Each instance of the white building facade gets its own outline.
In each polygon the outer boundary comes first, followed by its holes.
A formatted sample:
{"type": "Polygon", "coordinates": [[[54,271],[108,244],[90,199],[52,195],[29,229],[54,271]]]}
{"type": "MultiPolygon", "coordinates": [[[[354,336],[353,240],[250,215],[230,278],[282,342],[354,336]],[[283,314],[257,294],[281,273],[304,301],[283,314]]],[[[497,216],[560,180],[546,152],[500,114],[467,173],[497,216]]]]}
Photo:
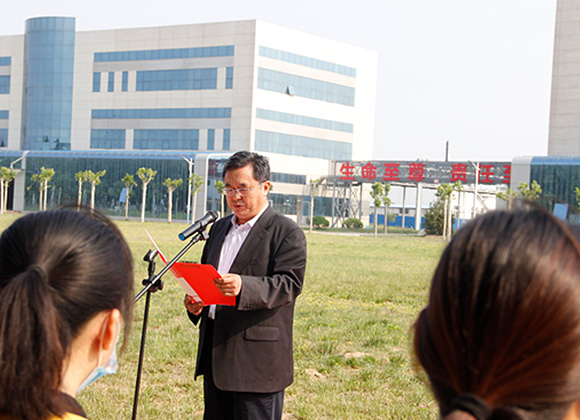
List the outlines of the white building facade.
{"type": "MultiPolygon", "coordinates": [[[[147,28],[76,32],[74,18],[42,17],[27,20],[25,34],[0,37],[0,157],[8,151],[30,151],[30,155],[66,157],[68,151],[88,161],[118,153],[128,159],[161,152],[185,157],[201,163],[210,154],[223,156],[239,150],[249,150],[267,155],[279,181],[273,179],[276,193],[302,196],[309,179],[327,175],[330,160],[370,159],[374,137],[375,101],[378,56],[376,52],[256,20],[147,28]]],[[[26,198],[15,191],[14,208],[26,207],[26,198]]],[[[17,180],[15,188],[28,182],[24,179],[17,180]]],[[[15,155],[9,153],[5,161],[14,160],[15,155]]],[[[206,211],[202,202],[197,213],[206,211]]]]}

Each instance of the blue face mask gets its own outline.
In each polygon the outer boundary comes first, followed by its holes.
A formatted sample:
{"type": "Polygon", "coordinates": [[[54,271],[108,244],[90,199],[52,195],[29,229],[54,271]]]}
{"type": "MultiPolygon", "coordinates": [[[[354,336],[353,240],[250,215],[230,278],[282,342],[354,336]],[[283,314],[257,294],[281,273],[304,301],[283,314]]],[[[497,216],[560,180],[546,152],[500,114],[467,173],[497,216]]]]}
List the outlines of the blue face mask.
{"type": "MultiPolygon", "coordinates": [[[[98,364],[78,388],[77,392],[81,392],[85,388],[101,377],[108,374],[116,374],[118,367],[118,363],[116,347],[119,339],[120,329],[120,322],[118,322],[119,326],[119,333],[116,340],[113,350],[109,359],[105,365],[101,367],[102,349],[103,348],[99,348],[98,364]]],[[[101,342],[104,336],[106,325],[105,323],[101,337],[101,342]]]]}

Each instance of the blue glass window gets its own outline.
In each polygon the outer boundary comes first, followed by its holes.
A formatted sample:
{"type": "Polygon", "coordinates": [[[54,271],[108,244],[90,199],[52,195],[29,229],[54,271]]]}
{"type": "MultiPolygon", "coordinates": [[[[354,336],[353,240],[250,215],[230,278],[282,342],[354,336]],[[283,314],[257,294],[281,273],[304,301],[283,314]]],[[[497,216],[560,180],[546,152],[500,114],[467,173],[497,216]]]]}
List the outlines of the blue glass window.
{"type": "Polygon", "coordinates": [[[262,56],[274,59],[296,64],[322,70],[336,73],[352,77],[356,77],[356,69],[354,68],[341,65],[329,62],[295,54],[266,47],[260,45],[259,54],[262,56]]]}
{"type": "Polygon", "coordinates": [[[157,129],[145,130],[139,129],[134,131],[134,149],[147,150],[198,150],[199,146],[199,130],[195,129],[157,129]]]}
{"type": "Polygon", "coordinates": [[[288,86],[292,86],[294,90],[294,95],[307,98],[350,106],[354,106],[355,89],[347,86],[326,82],[320,80],[303,77],[262,68],[259,68],[258,77],[258,88],[270,91],[288,94],[288,86]]]}
{"type": "Polygon", "coordinates": [[[27,19],[25,27],[24,52],[25,71],[23,77],[23,108],[24,112],[22,118],[24,128],[23,148],[30,150],[70,150],[74,64],[75,54],[75,19],[64,17],[43,17],[27,19]]]}
{"type": "Polygon", "coordinates": [[[205,57],[221,57],[234,55],[234,45],[227,46],[205,47],[152,50],[127,51],[113,52],[102,52],[94,54],[94,62],[100,62],[131,61],[157,60],[168,59],[198,58],[205,57]]]}
{"type": "Polygon", "coordinates": [[[227,67],[226,70],[226,83],[225,88],[228,89],[232,89],[233,87],[233,67],[227,67]]]}
{"type": "Polygon", "coordinates": [[[0,76],[0,94],[9,94],[10,92],[10,76],[6,75],[2,75],[4,76],[0,76]]]}
{"type": "Polygon", "coordinates": [[[255,141],[255,150],[258,151],[300,156],[318,158],[330,160],[350,160],[352,153],[352,145],[348,143],[308,137],[291,135],[266,131],[256,130],[255,141]]]}
{"type": "Polygon", "coordinates": [[[92,110],[92,119],[197,119],[220,118],[231,118],[231,108],[162,108],[158,109],[96,109],[92,110]]]}
{"type": "Polygon", "coordinates": [[[101,84],[101,73],[98,72],[94,72],[93,75],[93,92],[100,92],[101,84]]]}
{"type": "Polygon", "coordinates": [[[122,74],[122,90],[123,92],[127,92],[128,90],[128,73],[127,71],[123,71],[122,74]]]}
{"type": "Polygon", "coordinates": [[[5,119],[5,120],[9,119],[9,111],[7,110],[0,110],[0,120],[5,119]]]}
{"type": "Polygon", "coordinates": [[[114,90],[114,79],[115,73],[113,72],[109,72],[108,75],[108,89],[107,87],[108,92],[113,92],[114,90]]]}
{"type": "Polygon", "coordinates": [[[225,151],[229,151],[231,146],[230,145],[230,138],[231,134],[230,133],[230,129],[224,129],[223,132],[223,144],[222,149],[225,151]]]}
{"type": "Polygon", "coordinates": [[[345,123],[336,121],[321,119],[305,116],[274,111],[263,109],[256,109],[256,117],[262,119],[306,126],[327,129],[337,131],[352,133],[353,131],[353,124],[345,123]]]}
{"type": "Polygon", "coordinates": [[[125,141],[126,131],[123,129],[91,129],[90,149],[125,149],[126,142],[125,141]]]}
{"type": "Polygon", "coordinates": [[[0,129],[0,147],[7,147],[8,143],[8,129],[0,129]]]}
{"type": "Polygon", "coordinates": [[[196,90],[217,89],[217,68],[206,68],[204,69],[191,69],[169,70],[141,71],[137,71],[136,91],[160,91],[183,90],[196,90]]]}
{"type": "Polygon", "coordinates": [[[5,57],[0,57],[0,66],[11,66],[11,57],[9,56],[5,57]]]}
{"type": "Polygon", "coordinates": [[[207,149],[208,150],[215,150],[215,129],[208,129],[207,149]]]}

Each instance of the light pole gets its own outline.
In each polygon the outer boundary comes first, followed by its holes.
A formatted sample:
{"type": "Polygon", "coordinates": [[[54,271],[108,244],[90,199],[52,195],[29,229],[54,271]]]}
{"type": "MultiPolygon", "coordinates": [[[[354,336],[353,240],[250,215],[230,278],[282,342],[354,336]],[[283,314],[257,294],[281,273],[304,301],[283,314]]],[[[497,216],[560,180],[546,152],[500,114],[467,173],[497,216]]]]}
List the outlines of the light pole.
{"type": "Polygon", "coordinates": [[[472,212],[472,219],[475,218],[476,210],[477,189],[478,189],[479,169],[479,163],[476,164],[471,161],[467,161],[474,166],[475,170],[475,175],[474,194],[472,212]]]}

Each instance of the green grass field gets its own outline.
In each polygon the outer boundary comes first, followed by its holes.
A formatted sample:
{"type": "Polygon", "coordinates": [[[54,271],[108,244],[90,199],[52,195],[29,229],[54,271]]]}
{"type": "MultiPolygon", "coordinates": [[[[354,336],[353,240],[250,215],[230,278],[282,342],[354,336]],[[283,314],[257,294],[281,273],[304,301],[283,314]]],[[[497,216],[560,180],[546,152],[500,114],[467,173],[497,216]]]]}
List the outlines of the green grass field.
{"type": "MultiPolygon", "coordinates": [[[[445,244],[442,240],[427,237],[397,236],[350,236],[308,233],[308,262],[304,290],[297,302],[294,331],[295,383],[286,390],[285,419],[437,419],[437,408],[421,374],[412,365],[410,327],[426,300],[431,275],[445,244]]],[[[193,380],[198,331],[188,320],[182,302],[184,294],[172,276],[168,273],[165,277],[165,289],[152,295],[138,413],[138,419],[201,419],[203,410],[202,379],[193,380]]],[[[79,400],[91,419],[131,419],[145,297],[136,304],[133,329],[126,351],[120,355],[120,368],[117,374],[102,378],[79,395],[79,400]]],[[[174,255],[185,245],[176,238],[185,224],[145,223],[118,221],[119,225],[132,249],[135,261],[136,292],[140,290],[147,266],[142,257],[151,246],[143,229],[147,228],[168,258],[174,255]]],[[[198,262],[203,244],[196,244],[184,259],[198,262]]],[[[0,231],[9,225],[17,215],[1,215],[0,231]]]]}

